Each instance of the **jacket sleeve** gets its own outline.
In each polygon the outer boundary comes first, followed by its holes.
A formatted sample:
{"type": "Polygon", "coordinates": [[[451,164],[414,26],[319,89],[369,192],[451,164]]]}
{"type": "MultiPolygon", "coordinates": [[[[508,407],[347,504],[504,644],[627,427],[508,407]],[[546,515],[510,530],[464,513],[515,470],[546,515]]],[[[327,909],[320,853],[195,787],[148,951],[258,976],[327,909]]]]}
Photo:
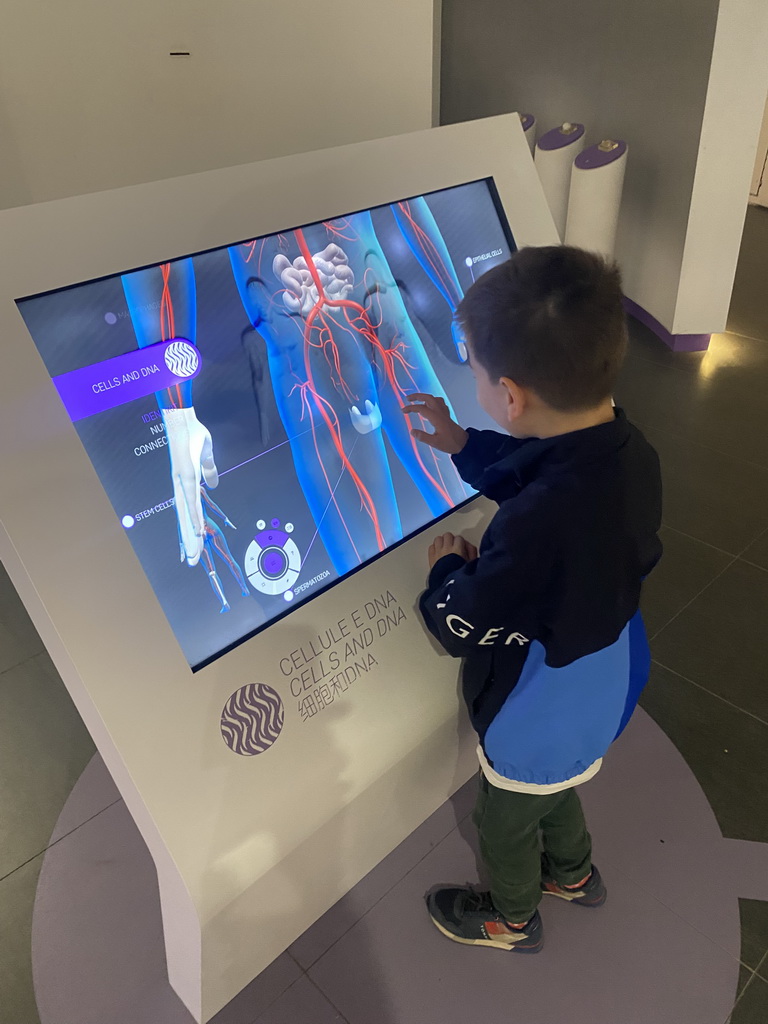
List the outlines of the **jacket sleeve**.
{"type": "Polygon", "coordinates": [[[510,455],[526,442],[503,433],[490,430],[478,430],[474,428],[468,428],[468,439],[463,449],[452,457],[455,466],[464,480],[477,490],[482,492],[482,478],[488,467],[510,455]]]}
{"type": "Polygon", "coordinates": [[[544,590],[551,571],[552,546],[543,541],[542,524],[528,520],[518,521],[502,508],[492,522],[483,540],[479,559],[467,563],[457,555],[449,555],[439,560],[432,569],[427,588],[420,600],[420,609],[426,625],[448,653],[456,657],[467,656],[477,649],[515,645],[524,646],[540,636],[543,628],[544,590]]]}

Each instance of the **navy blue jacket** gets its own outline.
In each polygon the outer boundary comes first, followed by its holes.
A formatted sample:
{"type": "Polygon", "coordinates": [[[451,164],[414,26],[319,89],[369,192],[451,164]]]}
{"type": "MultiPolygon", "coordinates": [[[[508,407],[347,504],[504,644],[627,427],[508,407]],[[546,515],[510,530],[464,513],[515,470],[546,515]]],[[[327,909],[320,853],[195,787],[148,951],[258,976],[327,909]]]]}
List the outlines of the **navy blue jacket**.
{"type": "Polygon", "coordinates": [[[467,445],[453,460],[465,481],[500,505],[481,542],[479,558],[468,564],[455,554],[437,561],[419,605],[427,625],[449,654],[464,658],[463,690],[469,713],[490,764],[503,777],[533,785],[559,784],[584,773],[602,755],[628,722],[648,677],[650,657],[639,605],[642,582],[660,558],[661,484],[658,456],[620,409],[612,422],[552,438],[519,440],[495,432],[470,430],[467,445]]]}

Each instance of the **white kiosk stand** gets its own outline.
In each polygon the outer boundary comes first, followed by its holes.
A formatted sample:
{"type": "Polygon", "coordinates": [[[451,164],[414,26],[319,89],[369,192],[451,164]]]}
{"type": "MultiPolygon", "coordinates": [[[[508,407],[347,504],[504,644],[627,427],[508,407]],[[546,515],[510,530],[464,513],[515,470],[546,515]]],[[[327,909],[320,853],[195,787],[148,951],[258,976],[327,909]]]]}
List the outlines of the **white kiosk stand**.
{"type": "Polygon", "coordinates": [[[459,722],[455,663],[438,655],[415,611],[430,536],[445,529],[479,535],[490,508],[472,500],[435,526],[435,503],[419,512],[420,468],[396,457],[393,439],[375,441],[392,472],[392,488],[379,491],[385,470],[350,458],[329,483],[299,464],[302,440],[278,435],[292,388],[304,395],[303,426],[331,461],[340,445],[367,445],[395,422],[385,394],[405,366],[418,378],[418,361],[409,349],[387,385],[398,335],[367,357],[381,402],[362,403],[362,385],[341,378],[332,333],[361,350],[385,332],[381,307],[395,291],[407,292],[410,338],[441,379],[451,379],[459,415],[472,417],[472,380],[450,328],[451,278],[464,290],[482,270],[505,257],[504,213],[517,246],[556,243],[557,238],[517,114],[12,210],[0,213],[0,555],[150,849],[158,871],[170,982],[198,1021],[207,1021],[447,798],[475,769],[473,742],[459,722]],[[259,361],[271,314],[292,318],[309,367],[322,354],[327,394],[318,398],[301,370],[283,391],[274,364],[259,361]],[[360,249],[351,214],[384,205],[374,224],[403,228],[390,260],[411,259],[413,288],[389,279],[370,249],[359,266],[346,252],[360,249]],[[178,440],[194,386],[196,414],[213,435],[221,519],[204,503],[207,534],[200,565],[212,556],[217,578],[195,566],[194,492],[215,482],[197,424],[178,440]],[[337,537],[302,501],[296,478],[340,498],[356,469],[371,496],[339,511],[337,537]],[[454,268],[440,262],[433,238],[406,199],[426,196],[426,216],[440,205],[427,194],[472,182],[454,219],[448,192],[434,218],[454,268]],[[198,282],[182,301],[196,303],[197,339],[185,328],[169,276],[186,265],[198,282]],[[240,484],[263,456],[290,474],[291,508],[281,507],[282,482],[262,475],[246,494],[240,484]],[[330,248],[301,264],[296,224],[326,229],[330,248]],[[227,263],[227,246],[241,254],[241,331],[233,342],[228,324],[238,294],[227,263]],[[488,249],[464,243],[479,208],[496,223],[488,249]],[[143,301],[130,282],[145,281],[137,267],[164,274],[159,302],[143,301]],[[345,577],[342,530],[360,532],[360,570],[345,577]],[[283,252],[250,273],[246,264],[266,236],[283,252]],[[382,526],[375,550],[368,543],[375,517],[384,522],[394,494],[403,522],[382,526]],[[248,387],[253,418],[244,442],[233,422],[248,387]],[[227,460],[250,437],[255,451],[245,472],[227,460]],[[426,325],[437,301],[446,330],[431,342],[426,325]],[[222,552],[220,534],[247,578],[242,587],[222,552]],[[192,478],[177,467],[183,440],[192,454],[192,478]],[[121,295],[119,306],[79,302],[85,296],[121,295]],[[163,329],[141,349],[147,316],[163,329]],[[403,541],[418,512],[427,531],[403,541]],[[262,302],[262,314],[247,309],[250,288],[262,302]],[[138,504],[118,506],[115,495],[136,493],[138,504]],[[237,372],[219,354],[229,344],[237,372]],[[180,476],[172,489],[168,456],[180,476]]]}

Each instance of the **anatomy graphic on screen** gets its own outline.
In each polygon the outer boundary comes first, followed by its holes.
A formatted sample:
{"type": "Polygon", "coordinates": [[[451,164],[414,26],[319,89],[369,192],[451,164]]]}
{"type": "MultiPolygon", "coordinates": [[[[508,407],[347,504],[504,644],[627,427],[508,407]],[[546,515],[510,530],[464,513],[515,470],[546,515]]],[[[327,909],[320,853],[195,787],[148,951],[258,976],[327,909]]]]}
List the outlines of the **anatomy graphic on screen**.
{"type": "Polygon", "coordinates": [[[513,245],[488,182],[477,182],[262,237],[19,301],[19,308],[106,491],[190,665],[201,665],[472,496],[448,456],[415,443],[402,410],[411,392],[428,392],[443,397],[463,424],[490,425],[477,404],[455,311],[464,291],[482,272],[507,257],[513,245]]]}
{"type": "MultiPolygon", "coordinates": [[[[289,437],[296,470],[322,539],[338,573],[342,575],[404,536],[382,431],[416,483],[434,517],[451,509],[471,495],[448,456],[416,444],[401,410],[409,393],[422,390],[448,399],[410,319],[373,226],[370,212],[363,213],[232,247],[229,252],[241,299],[252,325],[266,343],[271,382],[282,422],[289,437]]],[[[425,199],[421,198],[392,207],[399,225],[415,254],[454,313],[462,292],[446,248],[425,199]]],[[[457,362],[467,358],[460,341],[456,345],[457,362]]]]}

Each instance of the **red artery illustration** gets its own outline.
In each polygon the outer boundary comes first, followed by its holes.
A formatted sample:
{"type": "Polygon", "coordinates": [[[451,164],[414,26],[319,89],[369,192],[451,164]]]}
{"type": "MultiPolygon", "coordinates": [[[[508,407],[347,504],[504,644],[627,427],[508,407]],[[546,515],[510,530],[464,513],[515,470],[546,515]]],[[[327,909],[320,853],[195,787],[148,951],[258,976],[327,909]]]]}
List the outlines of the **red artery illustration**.
{"type": "MultiPolygon", "coordinates": [[[[391,346],[385,348],[377,334],[383,319],[379,308],[376,322],[372,321],[368,311],[359,303],[349,299],[337,299],[327,296],[305,237],[301,229],[294,232],[297,243],[317,290],[318,299],[307,316],[304,328],[305,362],[307,385],[329,431],[342,463],[354,480],[364,508],[370,516],[374,526],[379,550],[384,550],[386,544],[380,528],[374,502],[367,488],[347,457],[337,417],[333,409],[316,390],[311,367],[310,352],[313,347],[322,349],[336,377],[341,390],[351,400],[355,399],[344,382],[338,350],[325,312],[326,308],[342,310],[346,326],[342,328],[367,341],[381,360],[387,380],[401,408],[405,406],[408,393],[417,389],[410,371],[413,367],[406,360],[406,345],[395,338],[391,346]],[[404,384],[398,377],[398,372],[407,379],[404,384]]],[[[416,457],[426,476],[450,505],[451,499],[434,455],[430,450],[438,480],[425,465],[421,448],[412,437],[411,442],[416,457]]],[[[355,240],[337,227],[326,224],[326,228],[333,227],[332,235],[347,240],[355,240]]],[[[371,289],[370,294],[376,295],[376,289],[371,289]]],[[[372,271],[366,269],[366,278],[372,271]]]]}
{"type": "Polygon", "coordinates": [[[404,201],[397,204],[398,208],[410,226],[415,238],[435,276],[437,282],[444,293],[451,301],[453,308],[456,308],[463,297],[458,293],[454,278],[445,265],[434,243],[428,234],[417,221],[412,212],[409,201],[404,201]]]}
{"type": "MultiPolygon", "coordinates": [[[[161,340],[165,341],[176,337],[174,307],[171,293],[170,278],[172,266],[169,262],[160,266],[163,284],[160,303],[160,328],[161,340]]],[[[167,388],[166,393],[171,408],[180,408],[184,405],[180,387],[177,383],[174,388],[167,388]]]]}

